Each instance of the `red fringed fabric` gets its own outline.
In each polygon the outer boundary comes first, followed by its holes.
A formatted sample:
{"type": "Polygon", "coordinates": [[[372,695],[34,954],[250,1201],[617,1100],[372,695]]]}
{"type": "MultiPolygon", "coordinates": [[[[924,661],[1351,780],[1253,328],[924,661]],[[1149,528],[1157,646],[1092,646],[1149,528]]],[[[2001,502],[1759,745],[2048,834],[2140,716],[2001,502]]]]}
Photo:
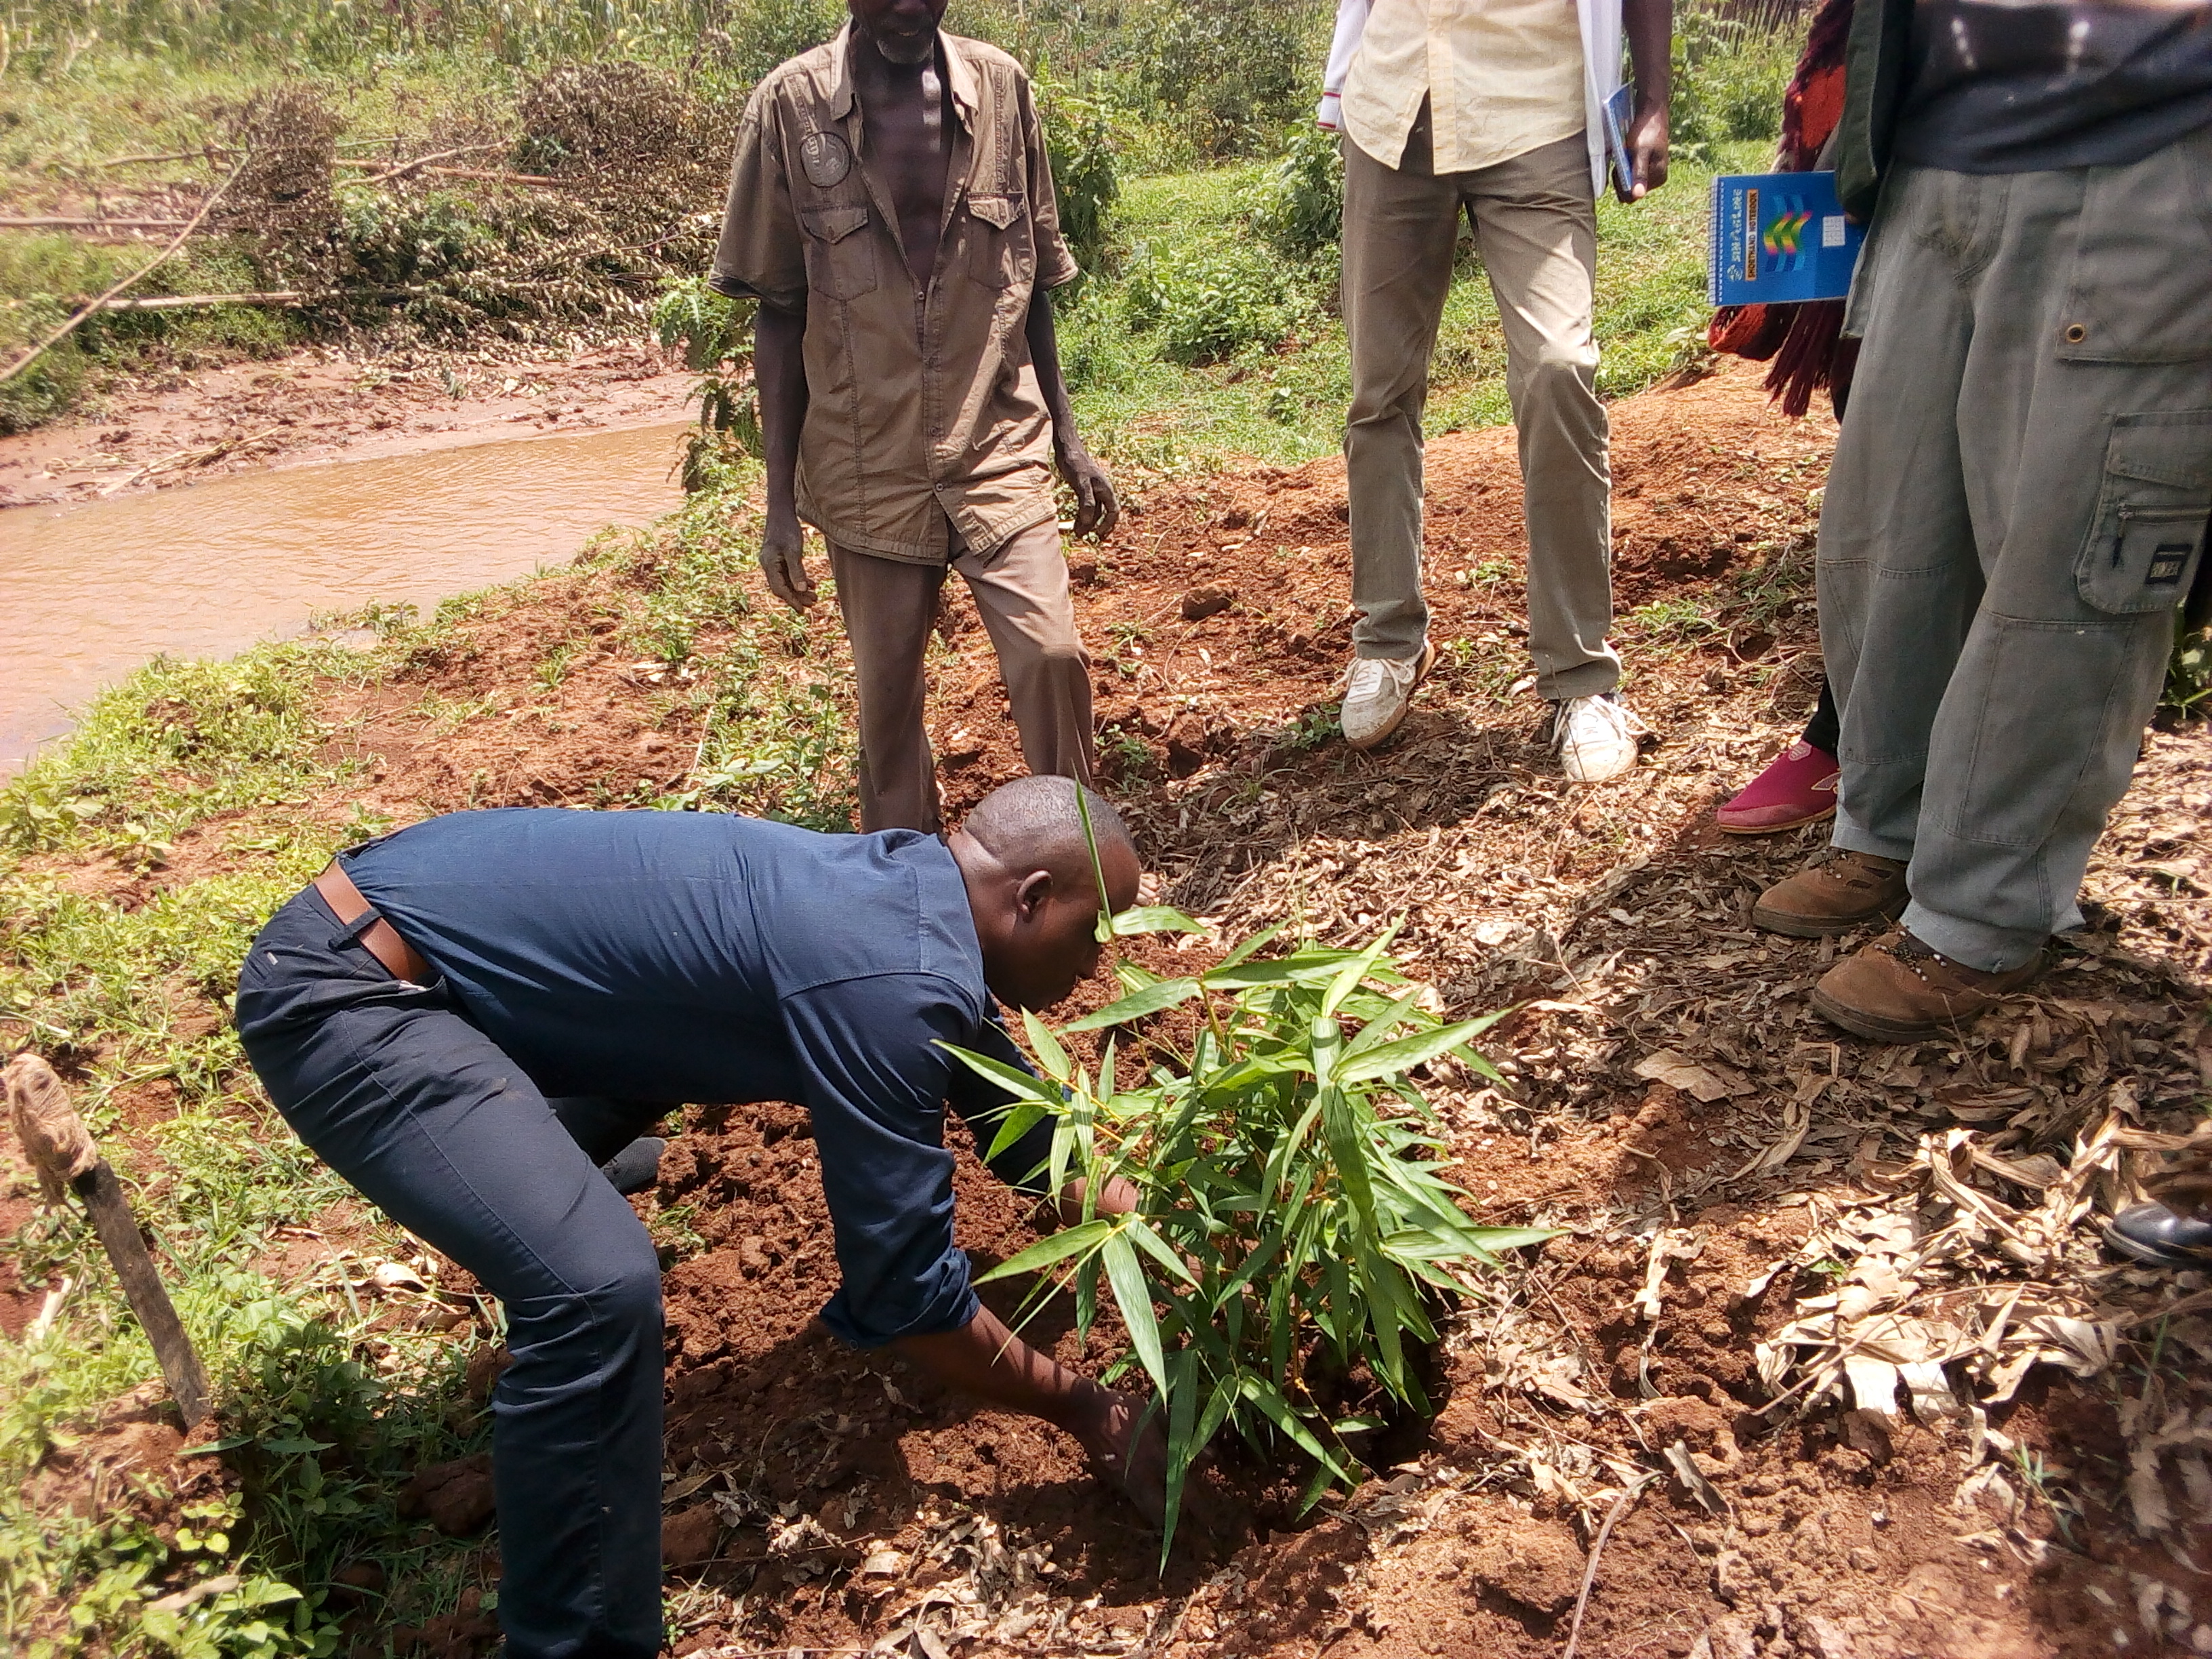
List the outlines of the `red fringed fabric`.
{"type": "MultiPolygon", "coordinates": [[[[1841,301],[1820,301],[1797,305],[1724,307],[1716,313],[1707,334],[1712,349],[1772,364],[1765,383],[1771,397],[1793,418],[1805,415],[1815,391],[1831,388],[1839,405],[1847,391],[1857,347],[1839,336],[1844,307],[1841,301]]],[[[1784,96],[1783,127],[1776,168],[1781,171],[1810,171],[1840,118],[1844,98],[1844,58],[1853,0],[1823,0],[1811,23],[1805,48],[1784,96]]]]}

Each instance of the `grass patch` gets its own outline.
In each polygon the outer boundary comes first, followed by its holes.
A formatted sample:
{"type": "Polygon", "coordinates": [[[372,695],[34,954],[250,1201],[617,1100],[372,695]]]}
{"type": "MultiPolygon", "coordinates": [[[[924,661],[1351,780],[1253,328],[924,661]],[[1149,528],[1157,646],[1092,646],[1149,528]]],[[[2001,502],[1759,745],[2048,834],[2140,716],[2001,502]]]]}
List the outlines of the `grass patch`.
{"type": "MultiPolygon", "coordinates": [[[[1335,452],[1351,392],[1348,355],[1335,306],[1336,262],[1332,246],[1304,261],[1285,258],[1254,233],[1253,217],[1274,207],[1269,167],[1252,166],[1130,180],[1122,190],[1119,270],[1091,286],[1060,319],[1062,356],[1087,439],[1121,464],[1163,473],[1206,469],[1235,456],[1292,464],[1335,452]]],[[[1595,328],[1601,351],[1599,391],[1609,399],[1640,391],[1674,371],[1701,347],[1705,320],[1704,252],[1709,168],[1680,164],[1665,190],[1634,206],[1601,203],[1595,328]]],[[[1505,341],[1486,275],[1466,240],[1447,301],[1432,372],[1428,426],[1432,433],[1507,422],[1505,341]]],[[[1757,144],[1722,145],[1716,165],[1725,169],[1758,164],[1757,144]]]]}

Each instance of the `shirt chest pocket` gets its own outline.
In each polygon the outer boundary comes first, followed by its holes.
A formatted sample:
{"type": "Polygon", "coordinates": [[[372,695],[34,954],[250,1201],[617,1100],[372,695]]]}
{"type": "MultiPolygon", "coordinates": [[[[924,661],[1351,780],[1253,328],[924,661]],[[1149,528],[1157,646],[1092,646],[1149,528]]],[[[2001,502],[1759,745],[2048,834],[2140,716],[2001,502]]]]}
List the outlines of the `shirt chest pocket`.
{"type": "Polygon", "coordinates": [[[2203,550],[2209,518],[2212,518],[2212,410],[2123,415],[2114,421],[2107,452],[2103,493],[2096,521],[2076,560],[2076,579],[2082,599],[2106,614],[2130,615],[2171,610],[2185,599],[2203,550]]]}
{"type": "Polygon", "coordinates": [[[879,280],[875,240],[865,234],[870,214],[865,206],[802,209],[798,215],[805,236],[808,286],[811,292],[837,301],[850,301],[878,288],[879,280]]]}
{"type": "Polygon", "coordinates": [[[1024,198],[1018,196],[969,196],[966,200],[967,275],[987,289],[1003,289],[1028,283],[1033,278],[1036,266],[1034,229],[1024,198]]]}

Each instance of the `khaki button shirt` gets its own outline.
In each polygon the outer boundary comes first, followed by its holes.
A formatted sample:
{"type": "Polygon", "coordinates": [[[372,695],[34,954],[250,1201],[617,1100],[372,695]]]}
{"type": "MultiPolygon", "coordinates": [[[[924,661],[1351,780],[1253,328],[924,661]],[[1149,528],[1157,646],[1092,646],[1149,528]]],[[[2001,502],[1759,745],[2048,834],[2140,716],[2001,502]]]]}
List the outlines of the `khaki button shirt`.
{"type": "Polygon", "coordinates": [[[797,511],[833,544],[923,563],[947,561],[946,520],[969,550],[982,554],[1052,514],[1052,424],[1030,361],[1025,329],[1034,289],[1066,283],[1078,270],[1060,234],[1042,133],[1026,76],[1014,59],[987,44],[945,34],[948,93],[957,116],[938,264],[925,294],[916,295],[889,198],[864,167],[863,115],[848,68],[849,26],[833,40],[779,67],[756,88],[742,120],[711,286],[805,315],[803,354],[809,394],[796,477],[797,511]]]}
{"type": "Polygon", "coordinates": [[[1342,88],[1341,120],[1344,131],[1370,157],[1396,168],[1425,98],[1431,111],[1432,172],[1438,176],[1470,172],[1502,163],[1584,130],[1585,76],[1581,27],[1573,0],[1376,0],[1342,88]]]}

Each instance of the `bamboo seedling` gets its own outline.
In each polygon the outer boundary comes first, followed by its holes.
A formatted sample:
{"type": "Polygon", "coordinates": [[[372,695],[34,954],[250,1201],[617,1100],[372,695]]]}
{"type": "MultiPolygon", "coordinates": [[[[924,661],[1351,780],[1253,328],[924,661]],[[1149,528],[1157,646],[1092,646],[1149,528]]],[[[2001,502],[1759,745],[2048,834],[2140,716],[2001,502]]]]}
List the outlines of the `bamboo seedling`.
{"type": "MultiPolygon", "coordinates": [[[[1042,1274],[1024,1316],[1057,1291],[1073,1291],[1078,1330],[1088,1334],[1105,1291],[1128,1334],[1129,1349],[1109,1375],[1140,1369],[1152,1383],[1169,1444],[1165,1559],[1192,1465],[1225,1427],[1264,1456],[1292,1444],[1316,1465],[1305,1505],[1364,1474],[1346,1437],[1379,1425],[1376,1419],[1334,1417],[1316,1366],[1346,1374],[1363,1364],[1393,1404],[1425,1411],[1413,1350],[1437,1340],[1433,1315],[1441,1297],[1479,1293],[1475,1273],[1500,1266],[1500,1253],[1554,1237],[1546,1229],[1480,1227],[1462,1209],[1433,1114],[1412,1073],[1445,1059],[1502,1083],[1471,1042],[1502,1015],[1448,1023],[1420,1007],[1423,994],[1388,957],[1394,928],[1361,951],[1300,941],[1279,956],[1261,954],[1280,933],[1273,927],[1245,940],[1206,971],[1164,979],[1127,960],[1115,965],[1125,995],[1056,1031],[1027,1012],[1023,1023],[1041,1078],[969,1051],[952,1052],[1013,1096],[990,1148],[995,1157],[1044,1120],[1053,1121],[1045,1189],[1084,1178],[1080,1218],[981,1277],[1042,1274]],[[1150,1070],[1133,1077],[1118,1039],[1131,1024],[1195,1001],[1201,1020],[1188,1052],[1149,1036],[1150,1070]],[[1099,1215],[1096,1199],[1119,1176],[1139,1194],[1133,1213],[1099,1215]],[[1095,1072],[1070,1055],[1064,1035],[1109,1031],[1095,1072]]],[[[1102,936],[1203,929],[1179,911],[1153,906],[1101,921],[1102,936]]]]}

